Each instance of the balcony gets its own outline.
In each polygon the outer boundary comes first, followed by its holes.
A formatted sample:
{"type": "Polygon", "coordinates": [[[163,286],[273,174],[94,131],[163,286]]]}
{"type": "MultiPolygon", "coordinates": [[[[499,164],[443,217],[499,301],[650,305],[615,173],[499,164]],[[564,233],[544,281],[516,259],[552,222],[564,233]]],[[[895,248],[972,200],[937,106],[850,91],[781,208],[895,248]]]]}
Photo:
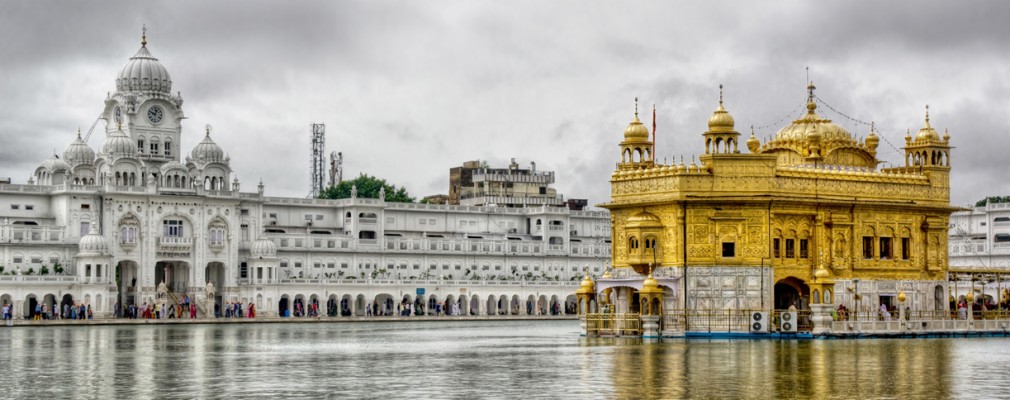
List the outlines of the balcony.
{"type": "Polygon", "coordinates": [[[192,247],[193,240],[192,237],[173,237],[159,236],[157,242],[159,251],[177,252],[178,251],[189,251],[192,247]]]}

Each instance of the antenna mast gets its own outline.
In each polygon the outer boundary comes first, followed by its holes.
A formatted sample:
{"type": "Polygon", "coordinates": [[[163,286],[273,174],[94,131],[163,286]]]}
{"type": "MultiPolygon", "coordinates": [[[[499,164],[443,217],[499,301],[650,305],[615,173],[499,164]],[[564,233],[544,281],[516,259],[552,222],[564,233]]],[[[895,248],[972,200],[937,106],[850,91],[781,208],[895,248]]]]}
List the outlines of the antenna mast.
{"type": "Polygon", "coordinates": [[[325,160],[325,124],[314,124],[311,125],[312,137],[312,148],[311,152],[312,156],[311,165],[311,182],[309,198],[317,198],[324,189],[325,179],[324,158],[325,160]]]}
{"type": "Polygon", "coordinates": [[[342,181],[342,175],[343,171],[342,162],[343,161],[342,152],[330,152],[330,175],[329,186],[335,186],[339,185],[342,181]]]}

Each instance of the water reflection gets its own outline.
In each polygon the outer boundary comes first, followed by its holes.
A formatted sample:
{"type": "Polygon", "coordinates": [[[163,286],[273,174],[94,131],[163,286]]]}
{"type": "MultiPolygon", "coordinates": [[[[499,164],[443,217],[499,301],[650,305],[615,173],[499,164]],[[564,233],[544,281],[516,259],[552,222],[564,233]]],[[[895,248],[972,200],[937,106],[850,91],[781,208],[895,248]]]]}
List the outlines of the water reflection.
{"type": "Polygon", "coordinates": [[[514,322],[439,322],[408,323],[120,326],[20,328],[0,330],[0,373],[8,389],[1,397],[101,398],[309,397],[402,397],[520,398],[524,397],[607,398],[723,398],[994,397],[1010,391],[1010,375],[1004,366],[1010,364],[1010,338],[981,339],[766,341],[669,340],[649,343],[638,339],[578,338],[578,325],[570,321],[514,322]]]}

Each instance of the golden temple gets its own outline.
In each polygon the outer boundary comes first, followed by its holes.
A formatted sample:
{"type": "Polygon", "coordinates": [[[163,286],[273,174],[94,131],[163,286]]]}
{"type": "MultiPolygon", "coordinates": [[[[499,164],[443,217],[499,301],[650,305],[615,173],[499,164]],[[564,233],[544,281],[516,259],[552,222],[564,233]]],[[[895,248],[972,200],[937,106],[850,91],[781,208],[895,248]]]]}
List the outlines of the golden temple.
{"type": "Polygon", "coordinates": [[[947,312],[947,221],[954,209],[949,203],[950,135],[940,136],[930,123],[927,107],[924,125],[915,136],[905,134],[904,165],[881,169],[876,153],[880,139],[872,126],[861,142],[840,126],[818,114],[813,83],[807,86],[806,112],[763,143],[751,132],[741,152],[734,119],[723,104],[721,85],[718,104],[702,136],[704,151],[697,163],[657,164],[649,130],[639,119],[637,109],[620,142],[620,159],[611,177],[611,201],[600,206],[611,210],[613,269],[595,280],[587,276],[579,293],[587,311],[640,314],[647,326],[652,302],[662,302],[662,314],[758,310],[809,310],[816,305],[844,305],[847,309],[871,311],[882,306],[947,312]],[[648,287],[651,280],[663,290],[658,300],[648,287]]]}

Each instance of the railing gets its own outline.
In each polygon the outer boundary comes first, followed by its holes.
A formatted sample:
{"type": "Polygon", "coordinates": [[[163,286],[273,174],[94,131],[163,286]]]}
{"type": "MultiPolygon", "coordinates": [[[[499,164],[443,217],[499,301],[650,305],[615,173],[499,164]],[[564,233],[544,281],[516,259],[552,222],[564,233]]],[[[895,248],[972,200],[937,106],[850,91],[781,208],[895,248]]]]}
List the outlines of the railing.
{"type": "Polygon", "coordinates": [[[587,336],[639,336],[642,334],[641,315],[637,313],[588,313],[583,318],[585,323],[587,336]]]}
{"type": "Polygon", "coordinates": [[[71,283],[78,282],[78,277],[69,275],[0,275],[0,282],[24,282],[51,283],[55,282],[60,283],[71,283]]]}
{"type": "Polygon", "coordinates": [[[486,286],[509,286],[532,287],[564,287],[575,289],[579,286],[579,281],[515,281],[493,280],[449,280],[427,279],[361,279],[319,278],[285,278],[275,280],[280,284],[314,284],[388,286],[415,286],[419,287],[430,286],[438,286],[442,287],[451,286],[479,287],[486,286]]]}

